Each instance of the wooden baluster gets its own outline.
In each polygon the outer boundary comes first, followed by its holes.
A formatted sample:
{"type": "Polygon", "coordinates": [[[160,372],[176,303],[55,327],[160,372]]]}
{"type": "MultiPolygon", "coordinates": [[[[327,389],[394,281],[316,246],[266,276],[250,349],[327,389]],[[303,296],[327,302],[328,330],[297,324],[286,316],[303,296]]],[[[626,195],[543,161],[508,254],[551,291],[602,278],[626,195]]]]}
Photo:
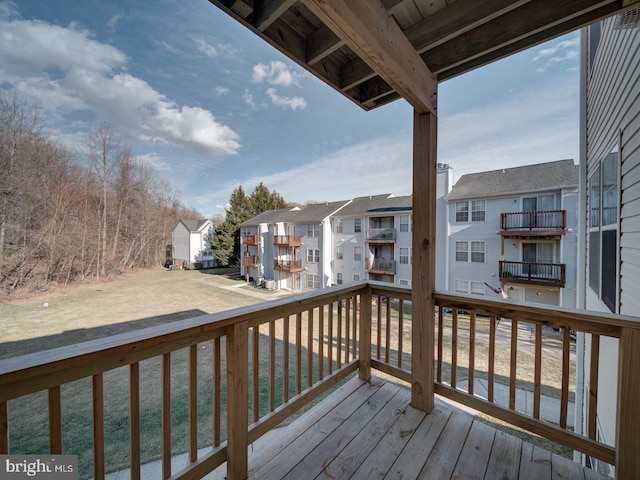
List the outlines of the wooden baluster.
{"type": "Polygon", "coordinates": [[[381,358],[382,336],[382,303],[381,305],[382,297],[379,295],[377,295],[377,324],[376,353],[376,357],[378,360],[381,358]]]}
{"type": "Polygon", "coordinates": [[[337,321],[338,325],[336,347],[337,351],[336,359],[337,357],[337,368],[339,369],[342,364],[342,300],[338,300],[337,305],[337,321]]]}
{"type": "Polygon", "coordinates": [[[172,450],[171,445],[171,354],[167,353],[163,355],[162,372],[162,473],[164,479],[171,477],[171,454],[172,450]]]}
{"type": "Polygon", "coordinates": [[[569,399],[569,385],[570,363],[570,332],[569,328],[565,327],[561,329],[563,334],[562,359],[562,381],[561,392],[560,427],[565,429],[567,426],[568,407],[569,399]]]}
{"type": "Polygon", "coordinates": [[[276,361],[276,344],[275,321],[270,321],[269,326],[269,392],[268,409],[271,413],[275,408],[275,391],[276,379],[275,375],[276,361]]]}
{"type": "Polygon", "coordinates": [[[472,311],[470,314],[470,321],[469,344],[469,356],[468,379],[468,392],[470,395],[474,395],[474,388],[475,356],[475,346],[476,324],[476,312],[472,311]]]}
{"type": "Polygon", "coordinates": [[[494,403],[494,382],[495,360],[496,327],[496,317],[491,314],[490,319],[489,349],[488,356],[488,401],[494,403]]]}
{"type": "Polygon", "coordinates": [[[334,337],[333,339],[334,331],[334,313],[333,315],[334,308],[334,304],[330,303],[328,306],[328,331],[327,335],[328,339],[327,346],[328,368],[328,372],[330,375],[333,371],[333,351],[334,337]]]}
{"type": "Polygon", "coordinates": [[[541,391],[541,382],[542,348],[542,326],[536,323],[535,328],[534,358],[534,385],[533,412],[534,418],[539,419],[540,417],[541,391]]]}
{"type": "Polygon", "coordinates": [[[105,434],[104,427],[104,395],[103,374],[99,373],[92,376],[93,406],[94,460],[94,479],[104,479],[105,473],[105,461],[104,438],[105,434]]]}
{"type": "Polygon", "coordinates": [[[301,314],[299,311],[296,315],[296,375],[296,394],[300,393],[302,389],[302,362],[301,358],[302,353],[301,336],[301,314]]]}
{"type": "Polygon", "coordinates": [[[456,388],[457,382],[457,342],[458,320],[458,310],[454,307],[452,314],[452,323],[451,346],[451,369],[450,382],[452,388],[456,388]]]}
{"type": "Polygon", "coordinates": [[[391,305],[389,295],[386,298],[386,303],[385,310],[386,314],[385,325],[386,330],[385,331],[385,362],[388,363],[390,362],[390,355],[391,347],[390,343],[391,327],[391,305]]]}
{"type": "Polygon", "coordinates": [[[213,429],[214,435],[213,442],[215,447],[219,446],[221,442],[221,340],[219,336],[213,340],[213,360],[214,364],[213,375],[213,404],[214,408],[213,413],[213,429]]]}
{"type": "Polygon", "coordinates": [[[254,326],[252,329],[252,418],[254,422],[257,422],[259,418],[259,367],[260,363],[259,352],[259,326],[254,326]]]}
{"type": "Polygon", "coordinates": [[[367,382],[371,377],[371,361],[372,307],[372,297],[369,289],[368,289],[360,295],[360,327],[359,334],[360,342],[359,346],[360,350],[358,354],[360,363],[359,372],[359,378],[367,382]]]}
{"type": "Polygon", "coordinates": [[[589,408],[588,413],[588,432],[589,438],[596,440],[597,424],[598,385],[600,336],[591,334],[591,339],[590,371],[589,380],[589,393],[588,404],[589,408]]]}
{"type": "Polygon", "coordinates": [[[314,352],[313,343],[314,334],[313,330],[314,316],[314,309],[307,310],[307,388],[311,387],[313,383],[313,356],[314,352]]]}
{"type": "Polygon", "coordinates": [[[324,318],[325,306],[319,307],[318,328],[318,379],[321,380],[324,378],[324,364],[325,360],[324,355],[324,318]]]}
{"type": "Polygon", "coordinates": [[[403,344],[403,313],[404,305],[403,300],[399,300],[399,304],[398,327],[398,364],[397,362],[399,368],[402,368],[403,344]]]}
{"type": "Polygon", "coordinates": [[[140,449],[141,445],[140,426],[140,382],[139,363],[135,362],[130,365],[129,370],[129,389],[130,393],[129,397],[130,415],[130,443],[131,465],[130,472],[131,480],[140,480],[141,476],[140,468],[141,466],[141,454],[140,449]]]}
{"type": "Polygon", "coordinates": [[[9,434],[8,411],[8,402],[0,402],[0,454],[5,455],[9,454],[9,434]]]}
{"type": "Polygon", "coordinates": [[[347,363],[350,361],[350,328],[351,306],[351,298],[347,298],[345,308],[345,355],[344,362],[347,363]]]}
{"type": "Polygon", "coordinates": [[[437,383],[442,383],[442,378],[443,344],[443,322],[444,308],[441,304],[438,309],[438,337],[437,360],[437,383]]]}
{"type": "Polygon", "coordinates": [[[518,324],[517,320],[513,319],[511,321],[511,340],[510,363],[509,397],[509,407],[511,410],[515,410],[516,393],[516,381],[517,359],[518,328],[518,324]]]}
{"type": "Polygon", "coordinates": [[[50,453],[56,455],[62,454],[62,424],[61,401],[61,391],[60,386],[49,388],[48,392],[49,428],[50,449],[50,453]]]}
{"type": "Polygon", "coordinates": [[[192,463],[197,460],[197,452],[198,448],[197,441],[197,428],[198,418],[197,407],[198,403],[197,392],[197,345],[191,345],[189,351],[189,407],[188,411],[189,425],[189,462],[192,463]]]}
{"type": "Polygon", "coordinates": [[[287,316],[283,318],[283,403],[288,402],[289,398],[289,354],[290,346],[289,342],[290,336],[289,330],[290,318],[291,317],[287,316]]]}

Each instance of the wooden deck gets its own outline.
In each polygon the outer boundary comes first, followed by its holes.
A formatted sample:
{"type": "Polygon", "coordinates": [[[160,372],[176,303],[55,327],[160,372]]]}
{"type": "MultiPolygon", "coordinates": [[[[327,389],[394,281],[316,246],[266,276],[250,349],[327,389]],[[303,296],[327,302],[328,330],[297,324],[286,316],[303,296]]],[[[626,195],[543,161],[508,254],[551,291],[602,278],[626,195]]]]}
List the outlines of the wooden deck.
{"type": "MultiPolygon", "coordinates": [[[[393,383],[374,378],[369,384],[354,378],[287,427],[274,430],[249,447],[249,476],[254,479],[369,479],[374,478],[415,479],[419,478],[440,479],[600,479],[604,477],[573,462],[493,428],[451,405],[439,401],[430,416],[411,407],[409,391],[393,383]]],[[[205,478],[222,479],[226,475],[226,464],[205,478]]]]}

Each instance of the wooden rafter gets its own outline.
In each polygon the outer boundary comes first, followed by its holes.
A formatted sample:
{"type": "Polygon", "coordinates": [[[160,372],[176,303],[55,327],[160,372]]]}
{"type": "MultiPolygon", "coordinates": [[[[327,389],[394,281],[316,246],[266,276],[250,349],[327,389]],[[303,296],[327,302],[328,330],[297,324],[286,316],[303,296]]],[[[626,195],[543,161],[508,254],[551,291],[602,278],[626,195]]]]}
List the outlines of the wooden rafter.
{"type": "Polygon", "coordinates": [[[401,94],[418,112],[436,112],[437,81],[412,46],[386,8],[377,0],[356,0],[348,2],[337,0],[304,0],[304,4],[356,53],[382,78],[397,92],[401,94]]]}

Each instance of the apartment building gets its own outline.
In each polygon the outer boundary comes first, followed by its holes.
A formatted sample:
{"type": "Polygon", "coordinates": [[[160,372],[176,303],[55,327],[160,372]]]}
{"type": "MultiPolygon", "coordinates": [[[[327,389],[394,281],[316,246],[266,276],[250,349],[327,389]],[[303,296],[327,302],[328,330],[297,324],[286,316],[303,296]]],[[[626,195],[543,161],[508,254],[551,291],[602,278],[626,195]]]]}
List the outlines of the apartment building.
{"type": "Polygon", "coordinates": [[[576,307],[576,276],[578,181],[578,168],[571,159],[552,162],[463,175],[447,195],[447,227],[443,241],[448,244],[447,262],[448,268],[447,289],[459,293],[495,296],[494,290],[501,289],[512,300],[576,307]]]}
{"type": "Polygon", "coordinates": [[[180,219],[172,233],[172,263],[180,268],[187,267],[193,264],[200,264],[202,268],[211,268],[216,266],[214,255],[211,245],[211,241],[214,233],[214,225],[210,219],[191,220],[187,219],[180,219]]]}
{"type": "MultiPolygon", "coordinates": [[[[638,287],[640,279],[640,8],[635,8],[592,25],[581,32],[581,158],[580,167],[581,201],[580,265],[585,265],[580,274],[579,307],[594,311],[616,313],[637,317],[640,310],[638,287]]],[[[616,433],[617,384],[619,340],[606,337],[594,338],[590,335],[578,334],[576,351],[577,365],[576,403],[578,414],[576,430],[613,446],[616,433]],[[592,406],[596,411],[596,422],[588,433],[587,415],[592,406]],[[599,369],[597,385],[590,385],[591,368],[599,369]],[[591,404],[592,392],[597,392],[597,404],[591,404]]],[[[583,455],[581,460],[604,473],[612,474],[610,467],[583,455]]]]}
{"type": "Polygon", "coordinates": [[[307,289],[324,288],[332,283],[331,261],[333,249],[331,218],[340,209],[346,205],[347,201],[323,203],[264,212],[240,225],[241,235],[241,272],[248,280],[270,289],[283,289],[297,292],[307,289]]]}

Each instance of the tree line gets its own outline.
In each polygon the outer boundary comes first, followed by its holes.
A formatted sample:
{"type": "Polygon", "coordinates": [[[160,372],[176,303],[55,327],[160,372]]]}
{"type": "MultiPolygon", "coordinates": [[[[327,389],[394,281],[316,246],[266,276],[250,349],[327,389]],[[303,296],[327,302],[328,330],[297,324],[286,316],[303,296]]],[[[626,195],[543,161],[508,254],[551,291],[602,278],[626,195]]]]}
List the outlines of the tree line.
{"type": "Polygon", "coordinates": [[[99,279],[133,268],[161,264],[170,254],[171,233],[180,218],[202,218],[201,214],[184,206],[177,197],[177,193],[148,166],[134,156],[108,124],[94,124],[86,135],[85,148],[74,151],[61,145],[41,133],[37,108],[27,103],[16,90],[0,90],[0,296],[26,289],[32,291],[46,290],[53,284],[67,284],[88,278],[99,279]]]}

